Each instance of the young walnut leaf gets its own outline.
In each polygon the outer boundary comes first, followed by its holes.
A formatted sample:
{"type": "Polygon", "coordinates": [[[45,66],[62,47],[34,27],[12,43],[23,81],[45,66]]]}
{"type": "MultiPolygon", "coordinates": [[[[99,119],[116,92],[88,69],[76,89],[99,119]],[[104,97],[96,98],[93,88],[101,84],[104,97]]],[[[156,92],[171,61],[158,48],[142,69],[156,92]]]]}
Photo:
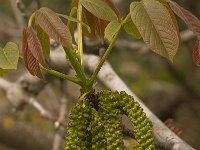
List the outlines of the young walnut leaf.
{"type": "Polygon", "coordinates": [[[149,47],[155,52],[162,56],[167,58],[172,61],[179,47],[179,35],[175,24],[172,19],[170,14],[166,7],[162,5],[159,1],[155,0],[143,0],[140,2],[132,2],[131,6],[130,7],[130,12],[133,23],[135,24],[144,40],[148,47],[149,47]]]}
{"type": "Polygon", "coordinates": [[[106,0],[106,2],[110,7],[110,9],[111,7],[113,11],[114,11],[120,21],[121,15],[121,14],[117,7],[115,5],[112,0],[106,0]]]}
{"type": "Polygon", "coordinates": [[[35,30],[31,27],[28,27],[26,31],[27,36],[27,40],[28,46],[30,51],[34,57],[42,66],[47,67],[47,64],[46,64],[42,48],[42,46],[37,36],[37,34],[35,30]]]}
{"type": "Polygon", "coordinates": [[[200,40],[197,40],[195,46],[194,46],[192,55],[194,63],[198,66],[200,66],[200,40]]]}
{"type": "Polygon", "coordinates": [[[196,35],[198,39],[193,49],[193,55],[192,53],[194,63],[198,66],[200,66],[200,20],[195,16],[187,10],[180,6],[176,3],[172,1],[168,0],[170,1],[168,1],[171,8],[177,16],[179,16],[186,24],[191,31],[196,35]]]}
{"type": "MultiPolygon", "coordinates": [[[[178,31],[179,31],[179,27],[177,22],[176,17],[169,4],[168,4],[167,0],[159,0],[160,3],[164,5],[162,6],[165,6],[169,12],[173,21],[175,26],[176,26],[177,30],[178,31]]],[[[180,37],[179,36],[179,38],[180,38],[180,37]]]]}
{"type": "Polygon", "coordinates": [[[53,39],[57,42],[61,44],[66,47],[71,48],[72,46],[72,37],[70,32],[68,28],[56,14],[51,10],[47,8],[43,7],[36,11],[35,16],[37,25],[38,23],[42,29],[53,39]]]}
{"type": "Polygon", "coordinates": [[[18,47],[15,43],[11,42],[9,42],[4,46],[6,47],[2,48],[0,46],[0,68],[3,69],[17,69],[17,67],[19,56],[19,51],[18,47]]]}
{"type": "Polygon", "coordinates": [[[170,0],[168,1],[170,6],[174,13],[182,19],[186,24],[190,30],[192,30],[199,40],[200,40],[200,20],[195,16],[187,10],[180,6],[176,3],[170,0]]]}
{"type": "Polygon", "coordinates": [[[110,42],[120,27],[121,25],[118,21],[114,20],[115,21],[111,21],[107,26],[105,30],[105,36],[110,42]]]}
{"type": "Polygon", "coordinates": [[[96,17],[86,9],[84,7],[83,10],[83,22],[84,22],[90,27],[91,31],[90,33],[83,25],[83,34],[89,38],[93,40],[97,39],[96,38],[95,33],[95,19],[96,17]]]}
{"type": "Polygon", "coordinates": [[[43,77],[39,67],[39,64],[37,60],[33,55],[30,50],[28,46],[27,35],[26,29],[24,29],[23,34],[23,45],[22,49],[24,61],[26,67],[31,74],[38,77],[38,78],[43,79],[43,77]]]}
{"type": "Polygon", "coordinates": [[[115,13],[107,3],[101,0],[80,0],[81,4],[90,12],[97,17],[101,19],[110,21],[115,20],[117,20],[117,15],[115,13]]]}
{"type": "Polygon", "coordinates": [[[137,39],[140,39],[141,37],[141,36],[137,28],[133,22],[131,18],[132,17],[128,17],[128,18],[125,24],[124,25],[124,30],[129,34],[133,36],[137,39]]]}
{"type": "Polygon", "coordinates": [[[26,59],[28,63],[27,64],[28,67],[27,68],[32,75],[36,76],[41,79],[43,79],[43,76],[40,69],[39,64],[37,60],[33,55],[30,50],[27,50],[25,56],[26,54],[26,59]]]}
{"type": "Polygon", "coordinates": [[[104,32],[107,25],[108,25],[109,21],[100,19],[101,18],[98,18],[88,11],[87,9],[83,8],[83,19],[85,23],[86,21],[86,25],[87,23],[89,27],[90,26],[92,32],[91,33],[90,35],[86,30],[85,31],[83,27],[83,31],[84,35],[85,35],[91,39],[95,39],[96,38],[95,35],[95,30],[98,36],[99,36],[102,41],[104,37],[104,32]]]}
{"type": "MultiPolygon", "coordinates": [[[[98,16],[97,16],[92,12],[85,8],[83,8],[83,22],[84,22],[89,25],[92,32],[91,33],[87,33],[89,32],[83,28],[83,31],[84,35],[85,35],[91,39],[94,40],[96,39],[95,34],[95,30],[97,34],[100,38],[102,41],[104,38],[104,33],[105,29],[109,22],[108,20],[103,19],[98,16]]],[[[104,4],[108,6],[106,7],[111,7],[108,9],[114,12],[116,17],[117,17],[116,19],[113,20],[117,20],[118,17],[118,20],[120,20],[121,16],[120,12],[119,11],[111,0],[99,0],[104,3],[106,3],[104,4]]],[[[108,15],[107,13],[106,16],[108,15]]]]}
{"type": "Polygon", "coordinates": [[[41,44],[45,58],[48,59],[49,59],[50,53],[50,39],[47,33],[39,26],[37,26],[37,36],[41,44]]]}
{"type": "Polygon", "coordinates": [[[100,19],[95,17],[94,19],[95,25],[96,26],[94,26],[98,36],[99,36],[102,41],[104,40],[104,33],[105,29],[109,23],[108,21],[100,19]]]}

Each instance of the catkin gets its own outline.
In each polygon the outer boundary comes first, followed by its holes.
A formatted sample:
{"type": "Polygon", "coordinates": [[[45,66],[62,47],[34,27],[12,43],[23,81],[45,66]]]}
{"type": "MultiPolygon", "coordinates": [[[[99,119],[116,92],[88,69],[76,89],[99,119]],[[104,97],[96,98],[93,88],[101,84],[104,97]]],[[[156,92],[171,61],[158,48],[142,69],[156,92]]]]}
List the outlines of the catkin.
{"type": "Polygon", "coordinates": [[[124,92],[113,92],[109,90],[104,90],[96,95],[95,103],[91,97],[78,102],[71,112],[69,126],[68,124],[67,133],[66,146],[65,150],[122,150],[124,149],[122,129],[122,120],[121,115],[124,114],[129,118],[132,123],[134,134],[137,141],[139,145],[139,150],[154,150],[154,144],[150,122],[143,110],[139,104],[139,103],[134,101],[133,97],[129,95],[124,92]]]}
{"type": "Polygon", "coordinates": [[[70,119],[67,130],[66,145],[65,150],[89,150],[91,145],[90,144],[90,134],[88,130],[89,124],[90,126],[91,118],[92,108],[89,101],[85,100],[81,100],[83,101],[79,101],[76,105],[72,110],[70,115],[70,119]]]}
{"type": "Polygon", "coordinates": [[[124,112],[131,121],[133,126],[133,130],[135,135],[135,137],[139,144],[141,150],[153,150],[155,149],[154,146],[153,138],[150,121],[149,120],[141,107],[138,102],[134,101],[133,97],[124,92],[120,92],[120,94],[116,93],[117,96],[120,101],[120,106],[124,112]]]}
{"type": "Polygon", "coordinates": [[[104,125],[99,114],[99,112],[94,111],[92,116],[91,129],[92,140],[91,141],[92,145],[91,149],[94,150],[107,150],[107,145],[105,137],[104,126],[104,125]]]}
{"type": "MultiPolygon", "coordinates": [[[[117,122],[117,114],[123,113],[124,114],[129,118],[132,123],[133,129],[135,136],[136,139],[139,144],[139,146],[140,150],[155,150],[154,146],[152,132],[150,122],[143,110],[140,106],[139,103],[134,101],[133,97],[129,95],[125,92],[111,92],[110,90],[106,90],[102,92],[101,91],[99,98],[102,99],[100,104],[102,105],[102,113],[105,119],[105,120],[109,120],[106,122],[110,122],[109,119],[113,120],[113,124],[119,124],[119,122],[117,122]],[[117,123],[114,123],[114,119],[115,121],[117,123]]],[[[111,129],[115,127],[110,126],[108,130],[113,130],[111,129]]]]}
{"type": "Polygon", "coordinates": [[[122,119],[120,115],[121,111],[115,107],[118,105],[116,100],[112,98],[114,98],[114,97],[110,91],[104,91],[99,94],[99,111],[101,115],[102,121],[104,124],[105,135],[107,143],[107,150],[123,150],[124,148],[122,130],[122,119]]]}

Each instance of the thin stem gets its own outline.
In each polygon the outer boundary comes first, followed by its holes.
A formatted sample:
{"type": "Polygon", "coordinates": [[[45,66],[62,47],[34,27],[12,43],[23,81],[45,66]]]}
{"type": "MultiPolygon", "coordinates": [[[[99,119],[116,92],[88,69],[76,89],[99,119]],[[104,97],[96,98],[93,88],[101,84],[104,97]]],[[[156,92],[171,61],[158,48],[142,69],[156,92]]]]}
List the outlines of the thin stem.
{"type": "Polygon", "coordinates": [[[124,20],[122,22],[119,29],[118,30],[115,35],[106,51],[97,67],[92,75],[90,79],[90,81],[89,85],[92,86],[94,83],[101,68],[105,62],[114,46],[116,41],[118,38],[122,30],[124,25],[127,21],[130,16],[130,14],[128,14],[124,20]]]}
{"type": "Polygon", "coordinates": [[[40,69],[41,69],[46,72],[53,75],[63,79],[68,80],[74,83],[79,84],[81,83],[80,79],[73,77],[67,75],[54,70],[46,68],[41,65],[40,64],[40,69]]]}
{"type": "MultiPolygon", "coordinates": [[[[80,59],[81,64],[82,66],[82,62],[83,50],[83,44],[82,29],[82,24],[80,23],[78,23],[78,55],[80,59]]],[[[82,22],[82,6],[80,2],[79,1],[78,7],[78,11],[77,15],[79,15],[77,17],[80,22],[82,22]]]]}
{"type": "Polygon", "coordinates": [[[88,86],[88,80],[80,63],[78,59],[75,54],[73,54],[72,50],[66,47],[63,47],[65,51],[66,55],[67,55],[70,62],[76,73],[78,77],[81,81],[81,86],[83,89],[83,90],[87,91],[88,89],[87,84],[88,86]]]}

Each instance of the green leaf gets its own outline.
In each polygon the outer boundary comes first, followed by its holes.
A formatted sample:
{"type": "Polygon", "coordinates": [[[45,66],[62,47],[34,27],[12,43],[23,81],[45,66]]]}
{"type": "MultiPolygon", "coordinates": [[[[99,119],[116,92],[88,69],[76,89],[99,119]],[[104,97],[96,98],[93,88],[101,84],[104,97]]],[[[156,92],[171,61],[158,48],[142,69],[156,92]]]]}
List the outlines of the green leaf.
{"type": "Polygon", "coordinates": [[[156,0],[143,0],[140,2],[133,2],[130,7],[130,11],[131,17],[134,23],[138,29],[145,42],[149,48],[150,48],[156,53],[172,61],[179,47],[179,33],[175,24],[170,14],[168,9],[158,1],[156,0]]]}
{"type": "Polygon", "coordinates": [[[107,3],[101,0],[80,0],[81,4],[90,12],[97,17],[101,19],[110,21],[115,20],[117,20],[117,15],[115,13],[107,3]]]}
{"type": "Polygon", "coordinates": [[[117,32],[119,29],[121,25],[118,21],[114,20],[110,22],[105,29],[105,36],[110,42],[112,40],[114,36],[117,32]]]}
{"type": "Polygon", "coordinates": [[[142,38],[141,37],[141,36],[137,28],[133,22],[131,18],[132,17],[128,17],[128,19],[127,19],[125,24],[124,25],[124,30],[129,34],[133,36],[138,39],[142,38]]]}
{"type": "Polygon", "coordinates": [[[44,55],[46,59],[49,59],[50,53],[50,39],[47,33],[39,26],[37,28],[37,35],[42,47],[44,54],[44,55]]]}
{"type": "Polygon", "coordinates": [[[5,46],[4,48],[0,48],[0,68],[5,69],[17,69],[18,60],[19,58],[19,51],[18,47],[15,43],[11,42],[8,42],[5,46]]]}

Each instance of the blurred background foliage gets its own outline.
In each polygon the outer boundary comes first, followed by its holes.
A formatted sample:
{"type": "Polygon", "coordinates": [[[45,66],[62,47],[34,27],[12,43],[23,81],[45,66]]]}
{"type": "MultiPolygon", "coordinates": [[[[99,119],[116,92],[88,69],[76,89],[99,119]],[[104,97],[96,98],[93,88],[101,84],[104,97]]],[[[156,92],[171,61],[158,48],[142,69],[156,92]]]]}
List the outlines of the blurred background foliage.
{"type": "MultiPolygon", "coordinates": [[[[123,48],[114,48],[109,58],[109,60],[115,70],[128,85],[149,107],[154,113],[164,121],[172,117],[176,126],[184,132],[180,136],[195,148],[200,149],[199,138],[200,140],[200,67],[195,66],[192,60],[192,50],[195,40],[194,38],[186,42],[181,43],[180,49],[174,59],[173,64],[148,50],[134,50],[123,48]]],[[[23,116],[22,118],[29,123],[46,130],[53,132],[53,125],[43,119],[31,108],[26,108],[25,113],[19,114],[17,116],[23,116]]],[[[67,14],[69,13],[70,4],[70,0],[40,0],[41,6],[49,7],[50,8],[57,12],[67,14]]],[[[17,24],[9,0],[0,0],[0,16],[3,16],[14,24],[5,30],[13,30],[9,28],[16,28],[17,24]]],[[[176,0],[176,2],[194,14],[200,19],[200,0],[176,0]]],[[[129,10],[129,5],[133,0],[119,0],[120,2],[119,8],[124,16],[129,10]]],[[[6,28],[0,25],[0,46],[3,46],[6,42],[16,39],[2,32],[1,28],[6,28]]],[[[6,100],[0,100],[1,104],[0,108],[5,109],[10,115],[10,106],[6,104],[6,100]]],[[[30,7],[31,11],[35,3],[31,0],[23,0],[25,6],[30,7]]],[[[120,38],[134,42],[136,39],[124,33],[120,38]]],[[[186,26],[181,20],[177,18],[179,23],[180,31],[186,30],[186,26]]],[[[18,71],[9,71],[5,77],[14,80],[13,74],[18,71]]],[[[54,113],[59,108],[57,108],[55,104],[54,106],[49,106],[54,113]]],[[[43,93],[39,96],[42,100],[48,94],[48,90],[46,94],[43,93]]],[[[73,91],[74,86],[71,86],[72,89],[68,89],[69,91],[73,91]]],[[[23,64],[20,63],[21,67],[23,70],[23,64]]],[[[93,51],[86,50],[90,53],[93,51]]],[[[21,35],[17,35],[18,39],[21,35]]],[[[19,118],[14,114],[15,118],[19,118]]],[[[0,95],[3,95],[2,91],[0,95]]],[[[18,44],[20,44],[19,39],[18,44]]]]}

